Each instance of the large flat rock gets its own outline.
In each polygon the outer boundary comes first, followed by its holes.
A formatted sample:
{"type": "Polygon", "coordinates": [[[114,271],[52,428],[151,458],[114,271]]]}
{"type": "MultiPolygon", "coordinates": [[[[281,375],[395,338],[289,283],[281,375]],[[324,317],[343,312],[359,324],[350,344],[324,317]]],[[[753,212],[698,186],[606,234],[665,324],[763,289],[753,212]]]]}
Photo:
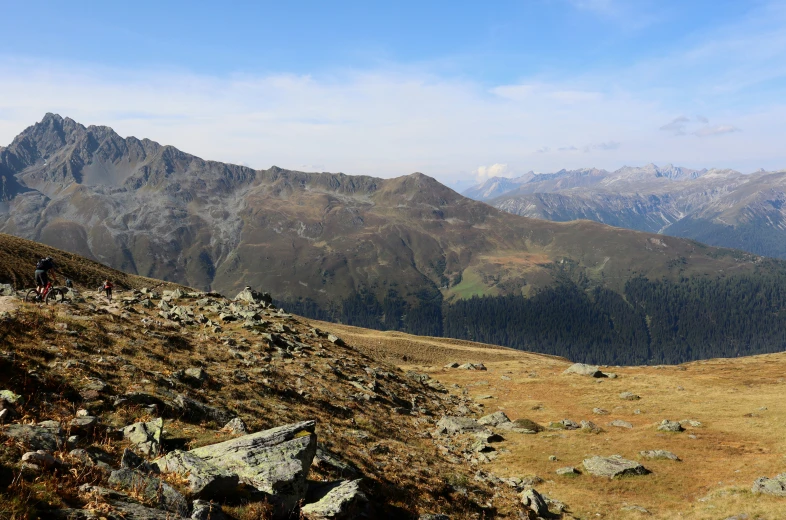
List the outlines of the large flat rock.
{"type": "Polygon", "coordinates": [[[296,509],[298,502],[305,497],[307,489],[306,477],[316,452],[315,421],[306,421],[259,432],[212,445],[191,450],[189,453],[218,468],[226,470],[237,475],[240,481],[270,495],[272,501],[276,506],[278,517],[283,516],[296,509]]]}
{"type": "Polygon", "coordinates": [[[593,475],[602,477],[613,478],[625,476],[644,475],[651,472],[638,462],[625,459],[619,455],[613,455],[608,457],[603,457],[597,456],[584,460],[583,464],[587,472],[593,475]]]}

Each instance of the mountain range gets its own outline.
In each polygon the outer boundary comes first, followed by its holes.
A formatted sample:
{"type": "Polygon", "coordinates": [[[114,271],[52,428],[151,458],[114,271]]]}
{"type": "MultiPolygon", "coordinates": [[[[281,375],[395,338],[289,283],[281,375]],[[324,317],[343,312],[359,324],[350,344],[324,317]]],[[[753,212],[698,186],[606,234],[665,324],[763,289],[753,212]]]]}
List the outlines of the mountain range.
{"type": "MultiPolygon", "coordinates": [[[[596,361],[637,363],[778,350],[786,344],[779,312],[758,314],[759,306],[778,311],[782,299],[766,292],[786,280],[784,264],[737,251],[713,248],[694,241],[610,227],[589,221],[561,223],[519,216],[465,197],[420,173],[389,179],[331,173],[298,172],[274,167],[263,170],[205,160],[147,139],[123,138],[106,126],[86,126],[49,113],[0,150],[0,231],[70,251],[126,272],[229,293],[249,285],[271,292],[290,310],[311,317],[370,327],[478,340],[596,361]],[[713,317],[697,324],[692,306],[701,285],[699,301],[713,317]],[[748,316],[736,317],[742,297],[749,298],[748,316]],[[650,323],[661,319],[671,322],[658,331],[650,323]],[[702,328],[718,320],[725,325],[708,330],[702,328]]],[[[614,178],[598,169],[534,177],[553,187],[612,185],[614,178]]],[[[654,178],[686,185],[718,177],[718,191],[735,173],[671,169],[654,178]]],[[[531,181],[516,187],[524,197],[531,181]]]]}
{"type": "Polygon", "coordinates": [[[744,174],[730,169],[709,169],[696,170],[669,165],[662,167],[650,164],[643,167],[625,167],[613,172],[595,169],[563,170],[555,173],[541,174],[528,173],[514,179],[492,178],[465,191],[466,196],[487,202],[495,207],[519,215],[561,222],[586,219],[624,228],[695,239],[711,245],[741,249],[760,255],[786,258],[786,228],[784,224],[786,193],[786,171],[744,174]]]}

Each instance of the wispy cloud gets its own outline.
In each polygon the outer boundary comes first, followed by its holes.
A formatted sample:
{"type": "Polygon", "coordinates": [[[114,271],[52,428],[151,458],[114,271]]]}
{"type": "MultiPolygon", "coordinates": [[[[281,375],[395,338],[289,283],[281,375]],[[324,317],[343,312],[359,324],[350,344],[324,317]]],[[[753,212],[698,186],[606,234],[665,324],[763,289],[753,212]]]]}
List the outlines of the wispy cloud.
{"type": "Polygon", "coordinates": [[[732,133],[741,131],[739,129],[730,125],[718,125],[714,126],[709,126],[703,127],[694,132],[695,135],[701,137],[715,136],[720,135],[732,133]]]}
{"type": "Polygon", "coordinates": [[[474,171],[475,177],[478,182],[483,182],[493,177],[500,177],[511,178],[514,176],[514,172],[510,170],[507,164],[502,164],[496,163],[489,166],[480,166],[474,171]]]}
{"type": "Polygon", "coordinates": [[[687,123],[691,121],[688,117],[684,116],[680,116],[675,118],[667,124],[663,125],[659,128],[660,130],[672,133],[676,135],[684,135],[687,123]]]}

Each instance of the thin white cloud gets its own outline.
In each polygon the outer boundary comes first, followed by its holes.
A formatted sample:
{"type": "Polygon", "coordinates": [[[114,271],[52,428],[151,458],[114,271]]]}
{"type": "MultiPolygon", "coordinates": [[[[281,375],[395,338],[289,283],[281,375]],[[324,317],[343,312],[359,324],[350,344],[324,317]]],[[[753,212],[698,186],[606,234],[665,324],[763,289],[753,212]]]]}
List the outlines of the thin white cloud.
{"type": "Polygon", "coordinates": [[[684,135],[686,130],[687,124],[691,120],[685,116],[679,116],[668,123],[663,125],[659,128],[660,130],[672,133],[676,135],[684,135]]]}
{"type": "Polygon", "coordinates": [[[703,137],[714,136],[738,132],[740,131],[740,129],[731,125],[719,125],[715,126],[707,126],[699,129],[693,133],[699,137],[703,137]]]}
{"type": "Polygon", "coordinates": [[[502,164],[496,163],[489,166],[480,166],[474,171],[475,177],[479,183],[494,177],[501,177],[510,178],[514,177],[514,172],[510,170],[507,164],[502,164]]]}

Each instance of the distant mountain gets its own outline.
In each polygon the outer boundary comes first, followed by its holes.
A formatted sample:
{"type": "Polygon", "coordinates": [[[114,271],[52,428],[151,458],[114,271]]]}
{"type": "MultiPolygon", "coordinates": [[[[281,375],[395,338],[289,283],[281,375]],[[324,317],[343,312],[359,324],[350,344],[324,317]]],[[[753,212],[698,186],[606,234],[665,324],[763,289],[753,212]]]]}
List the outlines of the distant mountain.
{"type": "Polygon", "coordinates": [[[488,197],[477,191],[480,185],[465,192],[498,208],[518,215],[562,222],[585,219],[625,228],[695,239],[711,245],[741,249],[760,255],[786,258],[786,212],[781,205],[786,196],[786,172],[761,172],[745,174],[732,170],[706,169],[696,170],[672,166],[658,167],[651,164],[643,167],[624,167],[614,172],[599,170],[562,171],[551,174],[537,174],[524,182],[511,184],[506,192],[488,197]]]}
{"type": "MultiPolygon", "coordinates": [[[[49,113],[41,122],[29,127],[0,152],[1,195],[0,231],[61,248],[128,272],[231,293],[247,284],[270,291],[289,309],[305,315],[364,326],[472,339],[494,332],[493,342],[588,360],[631,363],[778,349],[782,342],[757,331],[775,327],[730,321],[738,329],[723,331],[699,353],[682,345],[697,326],[690,321],[669,328],[663,337],[650,333],[645,308],[657,314],[668,289],[651,290],[645,284],[676,283],[673,300],[692,293],[681,284],[708,283],[724,297],[714,297],[717,315],[739,308],[730,277],[778,277],[784,265],[735,251],[710,248],[696,242],[624,230],[584,221],[566,224],[516,216],[462,196],[420,172],[393,179],[291,171],[275,167],[263,170],[207,161],[146,139],[123,138],[106,126],[86,126],[49,113]],[[504,327],[491,323],[507,309],[518,309],[504,327]]],[[[516,189],[537,183],[571,191],[615,182],[614,174],[592,169],[536,176],[516,189]]],[[[690,182],[696,171],[648,169],[625,174],[641,175],[655,183],[696,182],[713,175],[725,179],[730,175],[705,173],[690,182]]],[[[543,211],[557,203],[543,200],[543,211]]]]}

